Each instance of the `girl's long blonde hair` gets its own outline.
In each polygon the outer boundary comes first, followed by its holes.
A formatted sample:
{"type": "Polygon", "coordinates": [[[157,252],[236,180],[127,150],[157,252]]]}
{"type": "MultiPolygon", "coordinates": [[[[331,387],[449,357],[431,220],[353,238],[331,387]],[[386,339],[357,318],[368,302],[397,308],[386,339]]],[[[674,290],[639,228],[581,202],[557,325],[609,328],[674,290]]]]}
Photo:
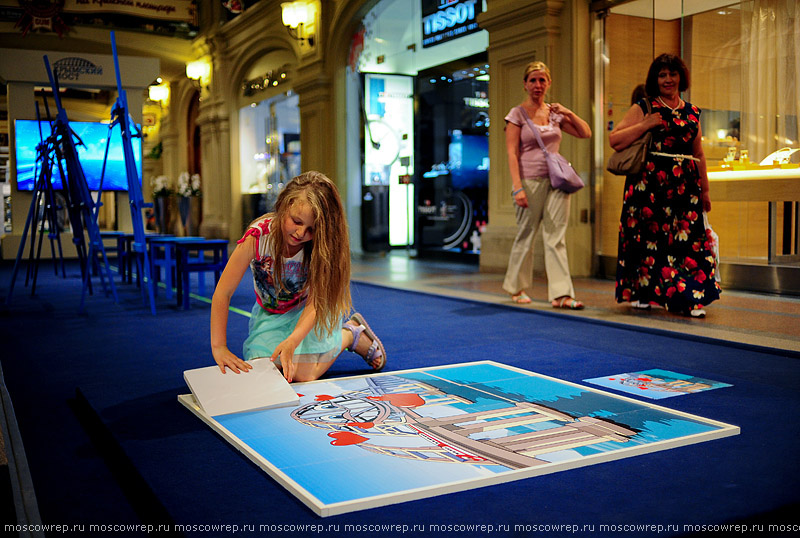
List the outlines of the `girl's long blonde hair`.
{"type": "Polygon", "coordinates": [[[306,289],[309,293],[317,314],[316,331],[322,330],[329,334],[340,327],[345,315],[349,314],[352,307],[350,291],[350,258],[349,235],[344,209],[335,184],[321,172],[308,171],[290,180],[277,199],[268,237],[268,243],[277,260],[274,266],[274,279],[279,286],[283,286],[283,267],[286,247],[282,226],[291,207],[296,203],[307,203],[314,215],[313,234],[312,240],[304,244],[304,267],[307,273],[306,289]]]}

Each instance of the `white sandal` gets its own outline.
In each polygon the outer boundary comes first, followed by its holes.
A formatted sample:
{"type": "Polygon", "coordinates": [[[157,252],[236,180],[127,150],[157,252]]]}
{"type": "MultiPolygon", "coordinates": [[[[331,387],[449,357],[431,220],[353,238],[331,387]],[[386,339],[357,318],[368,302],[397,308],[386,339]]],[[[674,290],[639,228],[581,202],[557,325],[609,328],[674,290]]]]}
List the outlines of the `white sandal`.
{"type": "Polygon", "coordinates": [[[382,371],[386,363],[386,354],[385,349],[381,342],[375,335],[360,313],[354,313],[351,317],[349,321],[354,323],[346,323],[342,326],[352,332],[353,336],[353,342],[346,350],[359,354],[376,372],[382,371]],[[372,343],[366,353],[362,355],[355,350],[361,335],[366,332],[367,337],[372,341],[372,343]]]}

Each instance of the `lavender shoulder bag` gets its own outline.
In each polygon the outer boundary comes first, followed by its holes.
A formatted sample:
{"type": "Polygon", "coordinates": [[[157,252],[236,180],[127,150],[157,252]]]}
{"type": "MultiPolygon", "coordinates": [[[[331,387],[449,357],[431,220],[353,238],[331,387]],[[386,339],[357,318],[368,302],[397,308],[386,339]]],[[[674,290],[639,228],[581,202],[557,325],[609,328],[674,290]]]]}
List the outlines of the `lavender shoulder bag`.
{"type": "Polygon", "coordinates": [[[549,173],[550,182],[552,187],[568,193],[576,192],[585,186],[584,182],[571,165],[560,153],[552,153],[547,150],[545,145],[538,130],[531,120],[524,108],[519,106],[526,120],[529,127],[533,132],[541,148],[544,153],[549,173]]]}

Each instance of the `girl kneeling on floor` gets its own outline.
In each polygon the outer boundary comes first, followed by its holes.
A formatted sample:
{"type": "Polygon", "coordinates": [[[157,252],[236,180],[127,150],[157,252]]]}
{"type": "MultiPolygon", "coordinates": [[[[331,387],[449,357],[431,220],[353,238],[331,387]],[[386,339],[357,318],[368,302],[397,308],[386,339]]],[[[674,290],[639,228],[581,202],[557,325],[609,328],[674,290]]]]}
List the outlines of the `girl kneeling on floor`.
{"type": "Polygon", "coordinates": [[[386,363],[385,349],[361,315],[355,312],[343,325],[342,320],[351,311],[350,282],[350,252],[347,226],[343,207],[335,185],[322,173],[310,171],[292,179],[278,197],[274,211],[257,219],[250,225],[230,257],[213,294],[210,321],[212,351],[214,359],[224,374],[227,368],[237,373],[246,372],[253,367],[245,361],[257,358],[271,358],[289,382],[316,380],[327,371],[343,350],[356,352],[376,371],[380,371],[386,363]],[[243,345],[243,361],[227,348],[227,322],[231,298],[249,267],[253,275],[256,299],[249,325],[249,334],[243,345]]]}

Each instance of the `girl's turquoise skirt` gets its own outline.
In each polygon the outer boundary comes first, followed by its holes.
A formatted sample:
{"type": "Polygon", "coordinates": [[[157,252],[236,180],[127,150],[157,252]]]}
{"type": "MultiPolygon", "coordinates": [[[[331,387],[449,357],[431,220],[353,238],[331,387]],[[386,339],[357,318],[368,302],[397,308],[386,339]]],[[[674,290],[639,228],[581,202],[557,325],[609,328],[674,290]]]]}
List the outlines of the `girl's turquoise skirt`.
{"type": "MultiPolygon", "coordinates": [[[[246,361],[257,358],[269,358],[279,344],[285,340],[294,330],[304,309],[304,305],[283,314],[270,313],[265,310],[256,302],[252,309],[249,324],[249,335],[243,344],[243,355],[246,361]]],[[[326,334],[317,335],[317,331],[312,329],[295,350],[294,363],[312,363],[329,362],[336,358],[341,351],[342,341],[342,331],[337,328],[330,335],[326,334]]],[[[281,363],[279,358],[274,361],[277,366],[281,363]]]]}

